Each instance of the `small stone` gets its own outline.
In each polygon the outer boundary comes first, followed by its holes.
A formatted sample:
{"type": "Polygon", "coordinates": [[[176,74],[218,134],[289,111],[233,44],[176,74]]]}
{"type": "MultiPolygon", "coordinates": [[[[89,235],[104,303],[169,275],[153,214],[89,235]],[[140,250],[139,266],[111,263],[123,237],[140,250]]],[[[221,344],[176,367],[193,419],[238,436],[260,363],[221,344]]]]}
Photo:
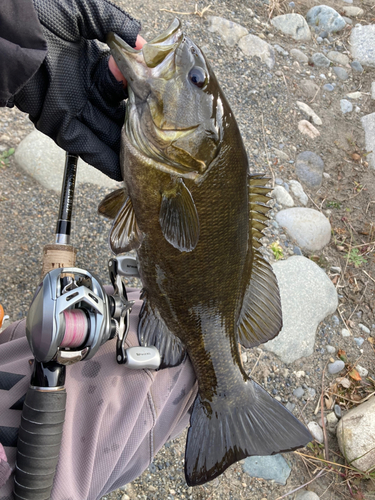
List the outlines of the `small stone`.
{"type": "Polygon", "coordinates": [[[345,16],[342,16],[344,20],[346,23],[346,24],[350,25],[354,24],[353,23],[352,19],[349,18],[345,16]]]}
{"type": "Polygon", "coordinates": [[[334,407],[334,412],[337,418],[340,419],[342,417],[342,413],[341,408],[338,404],[335,404],[334,407]]]}
{"type": "Polygon", "coordinates": [[[307,41],[311,39],[311,33],[308,25],[306,21],[302,15],[294,13],[289,13],[291,14],[287,14],[276,16],[271,20],[271,24],[278,30],[285,34],[290,36],[296,40],[305,40],[307,41]]]}
{"type": "Polygon", "coordinates": [[[364,13],[363,9],[360,8],[355,6],[342,6],[342,9],[343,11],[347,16],[356,17],[363,14],[364,13]]]}
{"type": "Polygon", "coordinates": [[[345,69],[340,67],[334,67],[333,70],[338,78],[343,81],[346,81],[349,77],[349,75],[345,69]]]}
{"type": "Polygon", "coordinates": [[[357,61],[352,61],[350,64],[351,68],[355,71],[361,73],[364,71],[364,70],[361,64],[357,61]]]}
{"type": "Polygon", "coordinates": [[[299,399],[303,397],[304,393],[304,389],[302,387],[298,387],[293,391],[293,395],[297,398],[299,399]]]}
{"type": "Polygon", "coordinates": [[[356,368],[360,376],[363,378],[367,377],[368,373],[368,370],[365,368],[359,365],[356,365],[356,368]]]}
{"type": "Polygon", "coordinates": [[[318,115],[306,104],[300,101],[297,101],[296,103],[300,110],[307,114],[307,116],[311,117],[312,120],[315,125],[322,125],[322,121],[318,115]]]}
{"type": "Polygon", "coordinates": [[[300,201],[302,205],[306,206],[308,202],[308,198],[302,187],[302,186],[299,182],[295,180],[291,180],[290,182],[290,186],[293,193],[296,198],[300,201]]]}
{"type": "Polygon", "coordinates": [[[334,88],[332,84],[325,84],[323,87],[323,89],[328,91],[331,92],[335,89],[334,88]]]}
{"type": "Polygon", "coordinates": [[[336,32],[342,30],[346,25],[346,24],[341,15],[331,7],[324,5],[320,5],[312,8],[308,11],[306,16],[306,20],[309,26],[316,28],[317,26],[320,30],[324,30],[329,33],[336,32]]]}
{"type": "Polygon", "coordinates": [[[309,189],[313,191],[317,191],[320,187],[322,183],[322,176],[324,168],[324,164],[323,160],[319,156],[314,153],[310,151],[306,151],[299,154],[296,159],[296,173],[300,182],[309,189]]]}
{"type": "Polygon", "coordinates": [[[342,328],[341,335],[344,337],[349,337],[351,336],[350,331],[344,328],[343,330],[342,328]]]}
{"type": "Polygon", "coordinates": [[[301,255],[301,256],[303,255],[301,250],[298,246],[294,246],[293,249],[293,253],[296,255],[301,255]]]}
{"type": "Polygon", "coordinates": [[[328,345],[325,346],[326,351],[330,354],[334,354],[336,352],[336,348],[332,346],[328,345]]]}
{"type": "Polygon", "coordinates": [[[341,99],[340,102],[340,107],[343,114],[346,114],[352,112],[353,108],[353,106],[351,102],[345,99],[341,99]]]}
{"type": "Polygon", "coordinates": [[[250,34],[243,37],[239,40],[238,45],[244,54],[250,57],[257,56],[267,65],[269,69],[273,68],[275,64],[275,52],[273,47],[269,44],[257,36],[250,34]]]}
{"type": "Polygon", "coordinates": [[[362,96],[362,92],[356,91],[358,92],[354,92],[346,94],[346,95],[348,98],[356,100],[356,99],[360,99],[362,96]]]}
{"type": "Polygon", "coordinates": [[[301,90],[305,96],[309,99],[310,99],[314,98],[317,93],[318,89],[319,91],[319,87],[317,84],[310,80],[302,80],[299,85],[301,90]]]}
{"type": "Polygon", "coordinates": [[[307,390],[309,399],[314,399],[316,396],[316,392],[314,388],[312,388],[308,387],[307,390]]]}
{"type": "Polygon", "coordinates": [[[334,433],[336,429],[337,423],[338,425],[338,420],[334,412],[330,412],[332,413],[327,414],[326,419],[327,417],[327,426],[330,432],[334,433]]]}
{"type": "Polygon", "coordinates": [[[307,426],[315,440],[316,440],[321,443],[325,442],[324,441],[322,428],[318,425],[318,423],[314,421],[310,421],[307,426]]]}
{"type": "Polygon", "coordinates": [[[247,356],[246,352],[243,352],[241,355],[242,362],[245,363],[246,363],[248,359],[247,356]]]}
{"type": "Polygon", "coordinates": [[[130,500],[130,498],[127,494],[123,494],[121,498],[121,500],[130,500]]]}
{"type": "Polygon", "coordinates": [[[308,136],[313,139],[319,136],[321,134],[320,133],[309,121],[305,120],[301,120],[298,124],[298,130],[303,134],[308,136]]]}
{"type": "Polygon", "coordinates": [[[374,99],[375,101],[375,82],[372,82],[371,87],[371,95],[372,99],[374,99]]]}
{"type": "Polygon", "coordinates": [[[271,194],[272,197],[276,199],[278,203],[284,206],[290,207],[294,207],[294,202],[291,196],[290,195],[283,186],[276,186],[273,190],[271,194]]]}
{"type": "Polygon", "coordinates": [[[316,66],[319,67],[329,67],[330,65],[330,61],[324,54],[320,53],[314,53],[311,58],[312,63],[316,66]]]}
{"type": "Polygon", "coordinates": [[[299,62],[307,64],[309,59],[308,60],[308,56],[298,49],[293,49],[290,51],[290,55],[299,62]]]}
{"type": "Polygon", "coordinates": [[[236,23],[221,17],[211,16],[207,18],[209,22],[208,31],[213,32],[218,32],[222,40],[230,47],[234,47],[240,39],[248,34],[248,30],[244,27],[236,23]]]}
{"type": "Polygon", "coordinates": [[[303,490],[298,492],[295,498],[295,500],[319,500],[319,496],[314,492],[312,491],[303,490]]]}
{"type": "Polygon", "coordinates": [[[293,403],[289,402],[286,404],[286,408],[291,412],[293,412],[294,409],[296,405],[293,403]]]}
{"type": "Polygon", "coordinates": [[[354,338],[354,340],[358,348],[360,348],[364,342],[364,339],[361,337],[357,338],[354,338]]]}
{"type": "Polygon", "coordinates": [[[341,372],[345,367],[345,363],[341,360],[337,360],[332,363],[328,364],[328,372],[331,374],[336,374],[341,372]]]}
{"type": "Polygon", "coordinates": [[[289,53],[281,46],[277,44],[272,45],[277,52],[285,57],[289,55],[289,53]]]}
{"type": "Polygon", "coordinates": [[[369,335],[370,333],[370,329],[361,323],[359,323],[358,326],[360,330],[362,330],[365,334],[369,335]]]}
{"type": "Polygon", "coordinates": [[[289,156],[284,152],[278,149],[274,148],[273,149],[275,156],[282,160],[287,161],[289,160],[289,156]]]}
{"type": "Polygon", "coordinates": [[[268,480],[273,480],[277,483],[285,485],[291,471],[291,469],[288,464],[282,456],[279,453],[278,455],[268,456],[253,456],[246,458],[243,464],[243,469],[249,476],[261,478],[268,480]]]}
{"type": "Polygon", "coordinates": [[[327,55],[327,58],[333,62],[337,64],[340,64],[344,66],[348,64],[349,62],[349,57],[346,55],[336,51],[329,51],[327,55]]]}

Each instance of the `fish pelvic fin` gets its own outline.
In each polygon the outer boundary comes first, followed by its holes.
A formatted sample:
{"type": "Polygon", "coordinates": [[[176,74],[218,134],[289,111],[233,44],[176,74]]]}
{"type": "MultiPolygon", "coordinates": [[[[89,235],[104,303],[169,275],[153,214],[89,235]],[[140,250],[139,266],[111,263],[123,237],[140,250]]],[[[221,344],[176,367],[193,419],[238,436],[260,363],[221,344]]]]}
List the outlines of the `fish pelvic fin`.
{"type": "Polygon", "coordinates": [[[182,362],[186,356],[186,351],[184,346],[180,340],[171,332],[160,315],[158,309],[145,297],[139,316],[138,331],[138,339],[141,346],[155,346],[159,351],[161,358],[161,362],[160,369],[175,366],[182,362]]]}
{"type": "Polygon", "coordinates": [[[297,419],[280,403],[274,399],[250,378],[246,383],[245,395],[241,394],[240,403],[228,397],[216,395],[213,401],[202,401],[199,393],[194,404],[188,432],[185,456],[185,473],[187,484],[191,486],[201,485],[212,480],[221,474],[231,465],[249,456],[265,456],[293,450],[304,446],[312,440],[312,436],[306,427],[297,419]]]}
{"type": "Polygon", "coordinates": [[[190,192],[181,178],[173,179],[172,187],[162,193],[162,199],[159,216],[159,222],[165,239],[174,247],[182,252],[189,252],[195,249],[198,242],[200,229],[198,213],[194,201],[190,192]]]}
{"type": "Polygon", "coordinates": [[[115,190],[107,195],[105,197],[100,203],[98,207],[98,211],[99,215],[101,215],[110,219],[114,219],[117,215],[121,209],[125,202],[127,198],[127,191],[124,187],[115,190]]]}
{"type": "Polygon", "coordinates": [[[143,237],[143,236],[138,227],[132,203],[130,197],[128,197],[116,217],[111,230],[109,238],[110,247],[115,255],[129,251],[140,247],[143,237]]]}
{"type": "Polygon", "coordinates": [[[247,285],[238,321],[238,340],[245,348],[250,348],[266,342],[277,336],[282,327],[282,313],[279,289],[276,277],[270,264],[266,262],[260,253],[255,250],[253,255],[251,276],[247,285]]]}

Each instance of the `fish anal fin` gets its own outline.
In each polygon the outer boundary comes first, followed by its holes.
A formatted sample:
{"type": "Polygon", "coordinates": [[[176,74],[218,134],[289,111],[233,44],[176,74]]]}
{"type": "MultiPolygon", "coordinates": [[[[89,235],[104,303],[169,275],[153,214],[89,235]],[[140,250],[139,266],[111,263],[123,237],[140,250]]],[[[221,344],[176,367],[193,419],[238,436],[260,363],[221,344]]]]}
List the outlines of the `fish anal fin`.
{"type": "Polygon", "coordinates": [[[127,191],[124,187],[116,190],[112,192],[105,196],[105,197],[100,203],[98,207],[98,211],[99,215],[101,215],[110,219],[114,219],[124,204],[127,198],[127,191]]]}
{"type": "Polygon", "coordinates": [[[181,178],[174,180],[170,189],[166,190],[162,193],[162,200],[159,215],[159,220],[162,231],[165,238],[171,245],[182,252],[188,252],[193,250],[197,245],[199,238],[199,219],[196,207],[190,191],[185,185],[181,178]]]}
{"type": "Polygon", "coordinates": [[[186,351],[182,343],[169,329],[161,317],[157,308],[150,303],[145,293],[145,298],[139,315],[138,332],[138,338],[141,346],[155,346],[158,350],[161,356],[161,363],[160,368],[165,368],[175,366],[181,363],[184,359],[186,355],[186,351]]]}
{"type": "Polygon", "coordinates": [[[139,229],[136,220],[131,199],[128,197],[114,221],[110,234],[109,240],[111,249],[115,254],[118,254],[139,248],[143,239],[142,234],[139,229]]]}
{"type": "Polygon", "coordinates": [[[264,456],[294,450],[304,446],[313,439],[306,427],[296,418],[280,403],[274,399],[250,378],[241,392],[239,400],[233,401],[232,395],[217,395],[210,401],[202,401],[199,393],[194,404],[188,432],[185,456],[185,473],[187,484],[191,486],[202,485],[220,475],[232,464],[249,456],[264,456]]]}
{"type": "Polygon", "coordinates": [[[247,285],[237,325],[238,327],[238,340],[245,348],[250,348],[266,342],[274,338],[280,331],[282,327],[282,315],[279,289],[276,277],[270,264],[264,260],[262,256],[258,251],[254,250],[251,275],[250,279],[247,285]]]}

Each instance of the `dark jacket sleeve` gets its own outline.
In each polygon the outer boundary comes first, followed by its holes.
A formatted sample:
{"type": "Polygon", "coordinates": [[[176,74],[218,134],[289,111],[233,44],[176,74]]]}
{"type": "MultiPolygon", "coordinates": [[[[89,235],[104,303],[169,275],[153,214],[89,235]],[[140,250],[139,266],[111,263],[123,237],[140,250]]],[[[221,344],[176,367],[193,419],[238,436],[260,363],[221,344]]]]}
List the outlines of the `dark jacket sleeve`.
{"type": "Polygon", "coordinates": [[[37,71],[44,59],[47,53],[47,45],[38,19],[31,0],[1,0],[0,19],[0,106],[5,106],[11,97],[18,92],[37,71]]]}

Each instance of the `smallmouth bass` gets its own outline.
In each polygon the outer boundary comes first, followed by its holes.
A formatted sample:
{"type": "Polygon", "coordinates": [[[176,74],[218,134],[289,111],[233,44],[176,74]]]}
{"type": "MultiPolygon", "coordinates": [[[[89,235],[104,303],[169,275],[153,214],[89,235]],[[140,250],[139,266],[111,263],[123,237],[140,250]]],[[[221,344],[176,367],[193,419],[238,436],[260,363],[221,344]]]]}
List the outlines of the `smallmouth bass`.
{"type": "Polygon", "coordinates": [[[250,174],[246,152],[236,121],[212,70],[202,52],[183,32],[179,21],[175,19],[167,30],[137,51],[113,34],[109,36],[108,43],[118,66],[128,82],[129,97],[123,130],[121,160],[125,189],[107,197],[99,207],[99,212],[115,218],[110,237],[111,248],[116,254],[136,249],[138,257],[144,302],[139,321],[138,333],[140,345],[155,345],[162,355],[162,368],[177,365],[188,355],[196,372],[199,388],[192,412],[185,453],[185,473],[187,483],[192,486],[202,484],[215,478],[234,462],[253,455],[269,455],[302,447],[312,439],[308,430],[287,410],[247,375],[242,367],[238,343],[250,348],[274,338],[280,331],[282,324],[280,300],[277,282],[271,267],[257,250],[267,218],[267,179],[261,174],[250,174]]]}

